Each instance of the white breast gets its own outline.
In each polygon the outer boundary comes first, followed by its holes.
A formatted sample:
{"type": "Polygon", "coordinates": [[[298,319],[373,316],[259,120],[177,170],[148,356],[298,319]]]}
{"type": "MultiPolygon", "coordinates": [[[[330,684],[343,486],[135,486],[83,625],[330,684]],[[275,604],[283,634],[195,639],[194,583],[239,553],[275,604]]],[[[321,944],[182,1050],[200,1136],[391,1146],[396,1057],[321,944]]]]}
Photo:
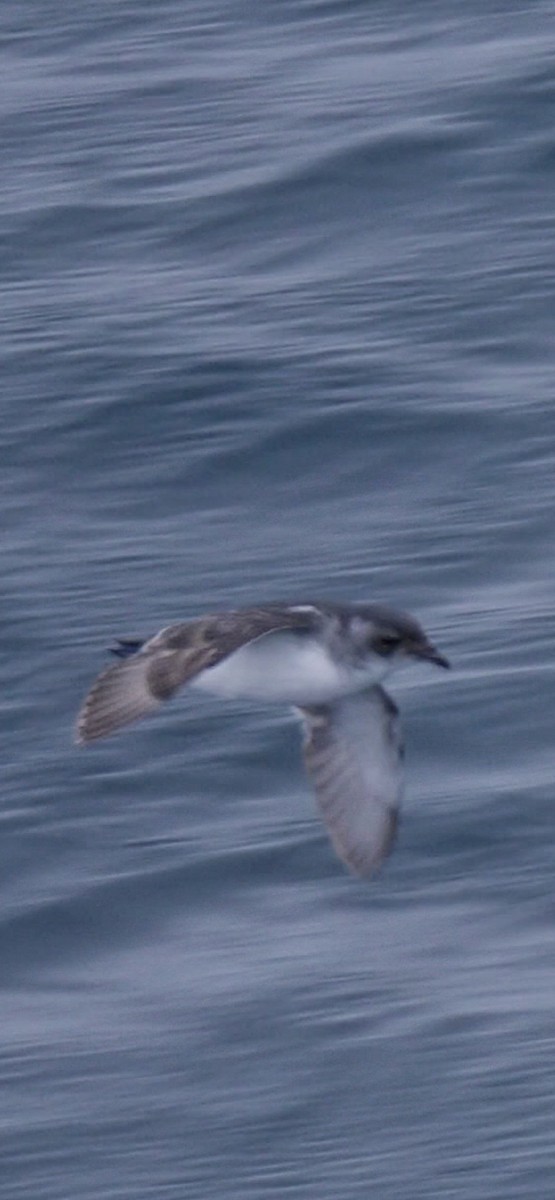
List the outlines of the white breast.
{"type": "Polygon", "coordinates": [[[384,674],[381,663],[376,663],[375,668],[358,671],[335,662],[324,645],[315,639],[280,631],[263,637],[233,653],[221,663],[200,673],[191,684],[226,698],[244,698],[288,703],[299,706],[325,704],[379,680],[384,674]]]}

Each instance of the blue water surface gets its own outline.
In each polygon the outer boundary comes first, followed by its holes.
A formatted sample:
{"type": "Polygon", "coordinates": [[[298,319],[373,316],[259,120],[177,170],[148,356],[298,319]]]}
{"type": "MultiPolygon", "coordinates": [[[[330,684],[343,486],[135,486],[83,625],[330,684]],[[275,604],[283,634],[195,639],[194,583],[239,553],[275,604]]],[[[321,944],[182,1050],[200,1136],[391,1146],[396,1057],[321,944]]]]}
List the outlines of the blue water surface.
{"type": "Polygon", "coordinates": [[[3,144],[0,187],[2,615],[0,915],[0,1192],[4,1200],[526,1200],[553,1198],[555,1033],[555,823],[553,808],[555,341],[553,334],[555,25],[552,5],[400,0],[158,0],[68,6],[48,0],[5,0],[2,10],[3,144]],[[345,875],[315,817],[293,720],[282,710],[184,695],[151,721],[86,752],[71,744],[75,712],[114,635],[146,635],[173,620],[270,598],[379,599],[413,611],[455,666],[450,675],[416,667],[392,680],[407,740],[407,796],[395,856],[370,886],[345,875]]]}

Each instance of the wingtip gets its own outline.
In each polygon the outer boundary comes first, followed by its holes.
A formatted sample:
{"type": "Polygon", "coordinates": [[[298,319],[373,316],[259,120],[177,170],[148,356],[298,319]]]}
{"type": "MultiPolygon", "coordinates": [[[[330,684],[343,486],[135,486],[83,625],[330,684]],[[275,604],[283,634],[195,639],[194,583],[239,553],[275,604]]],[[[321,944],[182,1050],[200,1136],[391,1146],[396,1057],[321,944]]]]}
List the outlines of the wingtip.
{"type": "Polygon", "coordinates": [[[138,655],[133,656],[108,667],[98,676],[84,700],[75,727],[75,740],[78,745],[88,744],[107,737],[158,708],[161,701],[151,692],[148,681],[145,658],[138,655]]]}
{"type": "Polygon", "coordinates": [[[92,740],[88,737],[84,728],[82,725],[80,716],[73,732],[73,744],[80,748],[88,744],[92,740]]]}
{"type": "Polygon", "coordinates": [[[95,740],[94,736],[87,730],[87,703],[85,703],[79,713],[73,731],[73,744],[81,748],[88,745],[95,740]]]}

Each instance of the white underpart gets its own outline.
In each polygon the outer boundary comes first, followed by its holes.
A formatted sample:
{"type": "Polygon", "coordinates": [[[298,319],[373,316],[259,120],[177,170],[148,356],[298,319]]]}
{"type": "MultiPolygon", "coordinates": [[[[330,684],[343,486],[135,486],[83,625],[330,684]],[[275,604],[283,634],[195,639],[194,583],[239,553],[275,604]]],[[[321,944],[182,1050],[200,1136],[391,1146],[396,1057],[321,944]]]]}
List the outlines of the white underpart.
{"type": "Polygon", "coordinates": [[[241,698],[280,702],[303,706],[329,703],[340,697],[360,690],[380,681],[387,672],[389,664],[381,657],[372,655],[363,668],[357,668],[334,661],[324,644],[314,638],[297,636],[286,631],[267,635],[241,648],[215,667],[205,669],[190,684],[225,698],[241,698]]]}

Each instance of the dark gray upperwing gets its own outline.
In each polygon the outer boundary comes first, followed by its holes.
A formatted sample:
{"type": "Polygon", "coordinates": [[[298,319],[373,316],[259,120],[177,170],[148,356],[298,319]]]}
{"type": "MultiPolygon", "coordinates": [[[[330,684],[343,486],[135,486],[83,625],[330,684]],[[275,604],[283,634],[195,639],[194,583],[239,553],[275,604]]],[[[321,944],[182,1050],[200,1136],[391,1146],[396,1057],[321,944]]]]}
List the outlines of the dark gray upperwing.
{"type": "Polygon", "coordinates": [[[402,749],[396,706],[382,687],[376,686],[363,692],[346,697],[330,705],[301,709],[305,730],[304,756],[307,770],[315,788],[317,804],[337,854],[352,872],[364,877],[370,876],[389,854],[394,840],[402,791],[402,749]]]}
{"type": "Polygon", "coordinates": [[[206,616],[190,622],[168,626],[142,645],[138,652],[107,668],[97,677],[85,699],[78,717],[76,737],[78,742],[85,743],[102,738],[157,709],[162,701],[169,699],[181,687],[205,669],[216,665],[242,646],[271,633],[286,629],[308,632],[316,627],[321,618],[312,606],[268,606],[206,616]]]}

